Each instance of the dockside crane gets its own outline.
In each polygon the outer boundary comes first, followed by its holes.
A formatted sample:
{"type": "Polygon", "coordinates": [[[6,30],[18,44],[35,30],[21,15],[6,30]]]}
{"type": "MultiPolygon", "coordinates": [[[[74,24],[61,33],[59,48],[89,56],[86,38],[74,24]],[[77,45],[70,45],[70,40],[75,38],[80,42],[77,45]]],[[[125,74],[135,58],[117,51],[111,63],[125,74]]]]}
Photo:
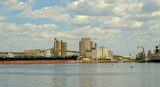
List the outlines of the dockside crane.
{"type": "Polygon", "coordinates": [[[137,46],[137,50],[138,48],[142,48],[143,50],[143,54],[145,59],[145,52],[144,47],[140,46],[137,46]]]}

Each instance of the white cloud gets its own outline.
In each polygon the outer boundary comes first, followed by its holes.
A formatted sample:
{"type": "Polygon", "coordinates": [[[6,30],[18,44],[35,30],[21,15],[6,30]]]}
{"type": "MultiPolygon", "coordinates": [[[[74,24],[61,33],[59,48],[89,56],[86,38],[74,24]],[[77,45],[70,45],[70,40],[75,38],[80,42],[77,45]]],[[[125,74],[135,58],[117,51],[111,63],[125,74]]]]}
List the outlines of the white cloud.
{"type": "Polygon", "coordinates": [[[47,48],[51,47],[48,45],[46,46],[48,39],[49,40],[51,40],[55,37],[46,37],[42,35],[44,31],[45,32],[48,32],[48,35],[50,35],[54,34],[54,32],[57,27],[55,24],[51,24],[35,25],[30,23],[19,25],[18,25],[15,23],[6,23],[0,22],[0,40],[4,42],[2,42],[0,43],[0,47],[4,49],[1,50],[8,51],[21,51],[25,49],[32,48],[47,48]],[[11,48],[6,48],[9,47],[11,48]]]}
{"type": "Polygon", "coordinates": [[[1,16],[0,14],[0,20],[4,20],[8,18],[5,16],[1,16]]]}
{"type": "Polygon", "coordinates": [[[127,30],[140,28],[143,24],[143,22],[141,22],[129,20],[123,18],[115,17],[111,17],[113,18],[109,18],[103,23],[105,24],[101,25],[101,28],[107,28],[118,29],[127,30]]]}
{"type": "Polygon", "coordinates": [[[113,9],[114,7],[114,6],[105,2],[103,1],[105,0],[77,0],[79,1],[75,1],[67,5],[67,7],[66,7],[68,11],[69,12],[76,15],[85,15],[96,16],[100,16],[113,15],[114,13],[113,9]]]}
{"type": "Polygon", "coordinates": [[[79,15],[75,15],[75,17],[74,18],[70,20],[69,24],[72,25],[76,26],[74,25],[79,26],[79,25],[82,26],[86,26],[92,24],[96,24],[101,23],[107,18],[102,16],[101,17],[95,16],[91,16],[79,15]]]}
{"type": "Polygon", "coordinates": [[[123,16],[128,14],[139,13],[141,12],[143,4],[142,2],[138,2],[137,0],[129,0],[131,1],[127,0],[77,0],[79,1],[75,1],[69,4],[68,3],[66,8],[71,14],[78,15],[95,16],[114,16],[112,17],[119,16],[123,16]]]}
{"type": "Polygon", "coordinates": [[[37,25],[31,24],[29,23],[21,25],[17,25],[16,23],[0,23],[0,28],[2,32],[1,33],[2,37],[1,35],[2,38],[8,37],[17,38],[15,37],[22,38],[29,38],[40,37],[42,32],[47,31],[51,33],[57,28],[57,26],[53,24],[49,24],[37,25]]]}
{"type": "Polygon", "coordinates": [[[142,0],[143,4],[142,9],[142,11],[148,13],[160,10],[160,7],[159,0],[142,0]]]}
{"type": "Polygon", "coordinates": [[[28,0],[25,2],[24,2],[17,0],[9,0],[5,1],[0,1],[1,7],[2,7],[0,12],[7,13],[7,12],[11,12],[13,10],[19,10],[28,11],[32,10],[32,6],[34,5],[35,1],[36,0],[28,0]]]}
{"type": "Polygon", "coordinates": [[[51,19],[55,21],[61,21],[65,22],[69,20],[70,16],[70,15],[65,13],[65,9],[61,7],[57,6],[53,6],[55,7],[44,7],[44,8],[31,11],[26,11],[28,12],[25,11],[18,15],[18,17],[27,18],[40,19],[44,18],[51,19]]]}
{"type": "MultiPolygon", "coordinates": [[[[18,17],[26,18],[39,19],[50,19],[57,22],[63,22],[68,24],[72,26],[85,26],[93,24],[97,24],[105,22],[106,24],[106,20],[109,21],[108,18],[120,18],[126,21],[126,23],[128,19],[128,22],[132,24],[126,24],[121,25],[119,26],[125,27],[128,25],[128,26],[132,26],[133,28],[136,26],[141,26],[142,23],[138,25],[134,23],[134,20],[136,22],[138,22],[145,19],[150,19],[154,17],[155,18],[159,17],[159,13],[158,12],[150,13],[143,13],[143,5],[146,3],[142,0],[143,1],[131,0],[133,1],[124,0],[114,0],[116,1],[110,0],[77,0],[79,1],[75,1],[66,5],[66,7],[61,7],[56,5],[52,7],[44,7],[41,9],[25,11],[18,15],[18,17]],[[136,25],[131,25],[133,24],[132,23],[135,24],[136,25]],[[133,22],[132,22],[132,21],[129,20],[133,20],[133,22]],[[148,16],[149,14],[149,18],[148,16]]],[[[121,22],[123,23],[122,20],[121,22]]],[[[154,2],[153,0],[152,2],[154,2]]],[[[113,23],[113,20],[112,21],[113,23]]]]}
{"type": "Polygon", "coordinates": [[[141,27],[143,23],[144,22],[141,22],[135,21],[131,27],[134,28],[141,27]]]}
{"type": "Polygon", "coordinates": [[[151,13],[151,17],[160,16],[160,11],[156,11],[156,12],[151,13]]]}
{"type": "Polygon", "coordinates": [[[74,36],[74,38],[77,38],[88,37],[96,39],[100,39],[104,40],[105,39],[112,38],[112,36],[116,35],[122,32],[120,30],[108,29],[101,29],[97,27],[98,28],[93,28],[90,26],[84,26],[86,27],[78,28],[77,28],[71,31],[61,32],[62,33],[63,33],[74,36]]]}
{"type": "Polygon", "coordinates": [[[50,19],[57,22],[64,22],[70,25],[77,26],[84,26],[92,24],[101,23],[107,18],[103,16],[99,17],[97,16],[93,16],[77,15],[73,15],[73,17],[69,16],[71,15],[67,13],[65,8],[59,7],[60,6],[55,6],[53,7],[45,7],[41,9],[37,9],[37,10],[27,12],[25,11],[18,15],[16,16],[18,17],[25,18],[40,19],[50,19]]]}

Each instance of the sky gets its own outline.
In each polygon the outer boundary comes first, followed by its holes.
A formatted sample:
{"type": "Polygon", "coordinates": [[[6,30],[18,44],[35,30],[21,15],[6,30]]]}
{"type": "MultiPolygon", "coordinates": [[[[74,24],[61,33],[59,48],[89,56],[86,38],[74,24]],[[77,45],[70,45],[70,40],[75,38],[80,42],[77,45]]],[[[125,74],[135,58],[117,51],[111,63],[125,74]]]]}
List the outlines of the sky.
{"type": "Polygon", "coordinates": [[[148,49],[152,49],[152,53],[156,46],[160,44],[160,0],[0,0],[0,51],[12,52],[14,51],[18,52],[22,52],[26,49],[45,49],[53,47],[54,38],[57,38],[58,40],[62,40],[68,43],[68,50],[79,50],[79,41],[83,38],[89,37],[95,42],[97,42],[98,47],[103,46],[107,47],[114,52],[114,55],[118,55],[129,56],[130,54],[134,56],[143,49],[137,49],[137,46],[144,46],[146,53],[148,49]]]}

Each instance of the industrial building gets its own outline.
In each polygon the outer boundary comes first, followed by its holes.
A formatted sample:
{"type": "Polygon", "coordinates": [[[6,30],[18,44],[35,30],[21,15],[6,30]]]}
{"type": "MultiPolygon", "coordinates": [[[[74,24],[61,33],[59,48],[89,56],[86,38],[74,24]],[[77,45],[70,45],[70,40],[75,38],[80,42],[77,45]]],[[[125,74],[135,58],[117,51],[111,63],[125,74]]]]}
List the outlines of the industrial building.
{"type": "Polygon", "coordinates": [[[29,50],[25,50],[25,54],[28,55],[35,55],[43,53],[42,50],[38,49],[27,49],[29,50]]]}
{"type": "Polygon", "coordinates": [[[38,49],[27,49],[29,50],[25,50],[25,55],[34,56],[32,55],[39,56],[51,57],[52,54],[46,50],[38,49]]]}
{"type": "Polygon", "coordinates": [[[106,47],[102,47],[104,46],[100,47],[96,47],[96,48],[92,50],[92,59],[100,59],[113,58],[113,51],[111,51],[106,47]]]}
{"type": "Polygon", "coordinates": [[[137,59],[140,60],[144,60],[145,58],[144,52],[142,50],[139,54],[138,52],[138,56],[137,59]]]}
{"type": "Polygon", "coordinates": [[[86,58],[96,59],[100,59],[113,58],[113,51],[111,51],[107,48],[102,46],[103,47],[97,47],[97,43],[94,44],[94,47],[93,45],[93,41],[90,40],[90,38],[82,38],[81,42],[80,40],[79,43],[79,50],[80,56],[82,56],[86,58]]]}
{"type": "Polygon", "coordinates": [[[53,48],[49,49],[32,49],[25,50],[25,54],[28,55],[36,55],[50,57],[52,54],[60,56],[66,56],[67,54],[66,50],[67,52],[67,42],[63,42],[62,40],[60,41],[56,40],[58,39],[56,38],[55,37],[54,42],[53,48]],[[50,52],[48,52],[48,50],[52,51],[50,52]]]}
{"type": "Polygon", "coordinates": [[[55,40],[54,43],[53,49],[54,49],[53,53],[54,55],[65,56],[67,55],[67,52],[64,51],[67,51],[67,42],[63,42],[63,40],[59,41],[58,42],[57,38],[53,39],[55,40]]]}
{"type": "Polygon", "coordinates": [[[88,53],[92,51],[93,45],[93,41],[90,40],[90,38],[82,38],[81,42],[80,40],[79,43],[79,55],[82,56],[86,57],[88,55],[85,53],[89,52],[88,53]]]}
{"type": "Polygon", "coordinates": [[[7,54],[8,55],[10,53],[14,54],[15,55],[25,55],[25,53],[24,52],[0,52],[0,57],[2,57],[2,56],[7,54]]]}

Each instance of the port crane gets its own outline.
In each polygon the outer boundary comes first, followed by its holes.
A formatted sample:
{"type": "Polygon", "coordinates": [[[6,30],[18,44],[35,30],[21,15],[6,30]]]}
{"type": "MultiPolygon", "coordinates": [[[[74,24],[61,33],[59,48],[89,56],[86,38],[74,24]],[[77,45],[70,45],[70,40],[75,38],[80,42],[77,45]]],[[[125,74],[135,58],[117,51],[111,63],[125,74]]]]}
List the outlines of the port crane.
{"type": "Polygon", "coordinates": [[[140,46],[137,46],[137,50],[139,48],[141,48],[143,49],[144,59],[145,57],[145,52],[144,47],[140,46]]]}

